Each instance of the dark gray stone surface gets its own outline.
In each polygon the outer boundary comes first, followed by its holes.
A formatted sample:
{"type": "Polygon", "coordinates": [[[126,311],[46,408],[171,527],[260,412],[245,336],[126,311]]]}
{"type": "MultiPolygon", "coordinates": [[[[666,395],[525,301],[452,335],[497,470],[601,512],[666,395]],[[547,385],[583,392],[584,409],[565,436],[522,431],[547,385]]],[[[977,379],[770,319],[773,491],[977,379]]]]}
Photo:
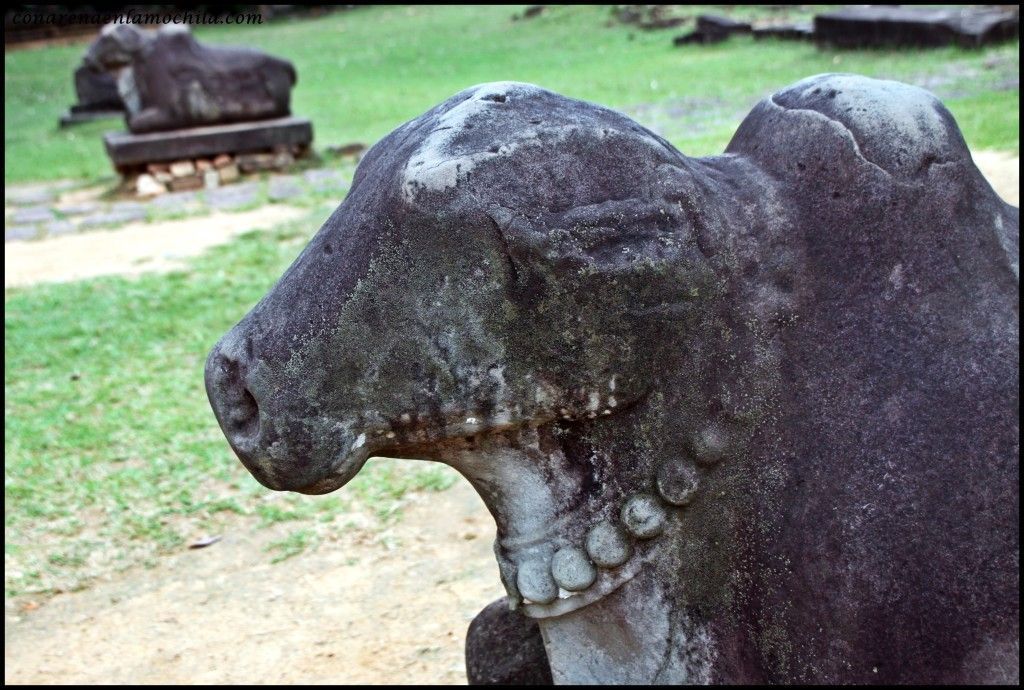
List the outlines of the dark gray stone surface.
{"type": "Polygon", "coordinates": [[[814,40],[814,28],[812,23],[796,23],[794,24],[785,24],[757,27],[753,28],[752,33],[755,39],[762,39],[773,38],[785,40],[814,40]]]}
{"type": "Polygon", "coordinates": [[[726,17],[717,15],[699,15],[697,19],[695,28],[693,32],[675,38],[673,42],[678,46],[693,43],[701,43],[705,44],[716,43],[726,40],[730,36],[736,34],[749,34],[752,30],[751,24],[726,17]]]}
{"type": "Polygon", "coordinates": [[[85,65],[91,69],[117,73],[120,95],[128,112],[127,121],[131,132],[139,133],[286,117],[290,114],[290,92],[296,81],[296,73],[290,62],[244,47],[206,45],[198,42],[189,31],[187,25],[167,25],[154,32],[142,30],[130,24],[110,24],[104,28],[85,56],[85,65]]]}
{"type": "Polygon", "coordinates": [[[96,64],[88,65],[83,62],[75,71],[73,77],[77,101],[60,120],[61,127],[103,118],[123,116],[125,111],[114,76],[96,64]]]}
{"type": "MultiPolygon", "coordinates": [[[[207,390],[219,423],[240,460],[271,489],[321,493],[340,488],[374,455],[438,460],[454,467],[476,487],[497,522],[496,559],[511,607],[538,621],[555,683],[902,683],[1015,682],[1019,667],[1019,211],[1001,201],[974,165],[952,115],[929,93],[903,84],[848,75],[819,75],[785,88],[754,107],[722,157],[690,158],[622,114],[520,83],[489,83],[463,91],[385,137],[363,157],[347,197],[273,289],[212,350],[205,369],[207,390]],[[551,597],[550,582],[585,580],[558,552],[583,549],[597,570],[589,588],[551,597]]],[[[470,669],[494,668],[517,649],[498,634],[470,649],[470,669]]]]}
{"type": "Polygon", "coordinates": [[[307,146],[312,142],[313,132],[311,123],[307,118],[285,117],[279,119],[192,128],[143,134],[118,132],[104,135],[104,143],[108,154],[116,167],[130,167],[152,162],[208,157],[223,153],[239,153],[272,149],[276,147],[307,146]]]}
{"type": "Polygon", "coordinates": [[[539,627],[536,621],[519,615],[511,610],[503,599],[491,603],[474,618],[468,629],[466,643],[466,669],[468,685],[552,685],[552,679],[539,627]],[[497,649],[506,650],[506,654],[494,654],[497,649]]]}
{"type": "Polygon", "coordinates": [[[1019,35],[1019,12],[1007,8],[965,8],[955,9],[888,6],[850,7],[817,15],[814,20],[814,31],[816,39],[823,43],[843,47],[896,47],[901,46],[934,47],[957,44],[966,47],[976,47],[1015,38],[1019,35]]]}

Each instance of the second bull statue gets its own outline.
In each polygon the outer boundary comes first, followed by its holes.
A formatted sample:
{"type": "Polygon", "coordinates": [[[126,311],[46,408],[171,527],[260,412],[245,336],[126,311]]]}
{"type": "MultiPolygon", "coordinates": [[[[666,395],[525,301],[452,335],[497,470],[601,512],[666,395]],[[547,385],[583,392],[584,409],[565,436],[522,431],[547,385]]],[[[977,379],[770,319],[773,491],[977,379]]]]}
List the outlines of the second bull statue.
{"type": "Polygon", "coordinates": [[[1018,211],[1000,200],[976,168],[952,116],[932,95],[911,86],[848,75],[820,75],[787,87],[756,105],[722,156],[691,159],[622,114],[521,83],[489,83],[463,91],[388,135],[363,158],[348,196],[268,295],[216,345],[206,364],[206,388],[221,426],[241,462],[267,487],[316,494],[340,488],[374,455],[440,460],[459,470],[479,492],[498,524],[495,551],[509,607],[489,607],[471,629],[468,658],[471,680],[583,682],[960,682],[1014,680],[1018,673],[1018,211]]]}
{"type": "Polygon", "coordinates": [[[290,96],[297,79],[292,63],[249,48],[232,46],[210,46],[199,43],[186,25],[168,25],[156,31],[146,31],[129,24],[108,24],[86,53],[84,61],[88,68],[116,74],[119,95],[127,111],[127,124],[132,133],[141,133],[283,117],[290,114],[290,96]]]}

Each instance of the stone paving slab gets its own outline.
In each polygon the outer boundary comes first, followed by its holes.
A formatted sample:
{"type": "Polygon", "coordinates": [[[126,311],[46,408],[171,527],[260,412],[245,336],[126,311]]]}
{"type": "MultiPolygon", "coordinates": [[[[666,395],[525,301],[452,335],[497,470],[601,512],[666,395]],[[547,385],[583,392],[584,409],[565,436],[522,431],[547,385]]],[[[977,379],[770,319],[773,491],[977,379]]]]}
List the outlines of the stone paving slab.
{"type": "Polygon", "coordinates": [[[39,233],[35,226],[26,226],[20,225],[5,227],[5,242],[10,241],[18,241],[35,239],[39,233]]]}
{"type": "Polygon", "coordinates": [[[59,212],[65,216],[78,216],[93,213],[101,209],[101,204],[97,202],[86,201],[58,206],[56,207],[59,212]]]}
{"type": "Polygon", "coordinates": [[[6,191],[5,241],[27,240],[156,219],[169,214],[198,215],[220,210],[235,210],[263,202],[283,202],[311,196],[318,192],[334,192],[339,202],[350,184],[350,171],[322,167],[301,173],[272,175],[265,180],[254,179],[213,189],[172,192],[140,200],[107,201],[89,196],[99,196],[98,190],[75,192],[66,202],[60,203],[61,190],[73,189],[76,183],[66,181],[19,186],[6,191]]]}
{"type": "Polygon", "coordinates": [[[59,180],[50,182],[9,185],[5,187],[5,205],[38,205],[52,202],[60,192],[67,190],[77,185],[78,181],[70,180],[59,180]]]}
{"type": "Polygon", "coordinates": [[[48,223],[44,227],[44,231],[47,236],[53,236],[73,233],[78,231],[78,227],[70,221],[64,220],[58,220],[48,223]]]}
{"type": "Polygon", "coordinates": [[[260,188],[259,183],[253,182],[232,185],[206,191],[206,203],[212,208],[219,210],[237,208],[257,202],[259,198],[260,188]]]}
{"type": "Polygon", "coordinates": [[[11,221],[16,224],[30,224],[46,222],[55,220],[56,216],[50,208],[46,206],[33,206],[18,209],[12,214],[11,221]]]}
{"type": "Polygon", "coordinates": [[[268,185],[268,196],[271,201],[280,201],[294,198],[304,194],[305,190],[300,183],[298,175],[283,175],[270,178],[268,185]]]}
{"type": "Polygon", "coordinates": [[[30,189],[9,189],[5,191],[5,204],[14,205],[45,204],[53,201],[56,196],[56,191],[46,188],[30,189]]]}
{"type": "Polygon", "coordinates": [[[173,192],[157,196],[151,199],[147,204],[152,208],[167,212],[168,211],[187,210],[194,207],[198,207],[202,202],[199,192],[194,190],[179,192],[173,192]]]}
{"type": "Polygon", "coordinates": [[[341,191],[347,189],[349,185],[349,181],[347,176],[339,170],[327,169],[315,169],[304,172],[303,177],[308,184],[316,191],[331,191],[336,190],[341,191]]]}
{"type": "Polygon", "coordinates": [[[147,215],[145,208],[132,209],[128,208],[117,210],[113,210],[92,214],[83,218],[78,226],[83,229],[105,227],[131,222],[144,220],[147,215]]]}

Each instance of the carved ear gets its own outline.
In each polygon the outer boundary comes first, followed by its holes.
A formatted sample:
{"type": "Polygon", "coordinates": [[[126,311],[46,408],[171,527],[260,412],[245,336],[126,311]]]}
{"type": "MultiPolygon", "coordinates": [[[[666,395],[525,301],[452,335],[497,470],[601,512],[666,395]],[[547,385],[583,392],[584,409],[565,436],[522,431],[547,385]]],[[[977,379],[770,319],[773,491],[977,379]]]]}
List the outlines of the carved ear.
{"type": "Polygon", "coordinates": [[[727,153],[744,153],[776,168],[789,168],[801,172],[809,159],[819,156],[830,142],[846,142],[856,158],[898,179],[913,179],[933,165],[954,162],[971,163],[970,153],[953,117],[937,98],[923,89],[902,83],[847,74],[824,74],[807,78],[774,94],[757,105],[740,126],[727,149],[727,153]]]}

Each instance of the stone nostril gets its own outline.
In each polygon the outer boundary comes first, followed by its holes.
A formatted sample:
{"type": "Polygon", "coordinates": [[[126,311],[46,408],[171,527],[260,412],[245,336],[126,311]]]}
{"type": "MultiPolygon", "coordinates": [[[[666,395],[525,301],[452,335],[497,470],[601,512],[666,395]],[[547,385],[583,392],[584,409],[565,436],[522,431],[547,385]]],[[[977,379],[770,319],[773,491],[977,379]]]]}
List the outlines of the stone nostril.
{"type": "Polygon", "coordinates": [[[228,421],[231,427],[231,431],[239,436],[249,437],[254,435],[258,432],[259,420],[259,410],[257,401],[248,389],[243,386],[238,397],[232,406],[228,421]]]}
{"type": "Polygon", "coordinates": [[[206,370],[206,379],[207,391],[213,408],[229,441],[239,450],[238,443],[244,445],[259,434],[259,404],[246,384],[246,368],[245,363],[236,358],[225,353],[221,348],[217,346],[208,359],[206,370]]]}

